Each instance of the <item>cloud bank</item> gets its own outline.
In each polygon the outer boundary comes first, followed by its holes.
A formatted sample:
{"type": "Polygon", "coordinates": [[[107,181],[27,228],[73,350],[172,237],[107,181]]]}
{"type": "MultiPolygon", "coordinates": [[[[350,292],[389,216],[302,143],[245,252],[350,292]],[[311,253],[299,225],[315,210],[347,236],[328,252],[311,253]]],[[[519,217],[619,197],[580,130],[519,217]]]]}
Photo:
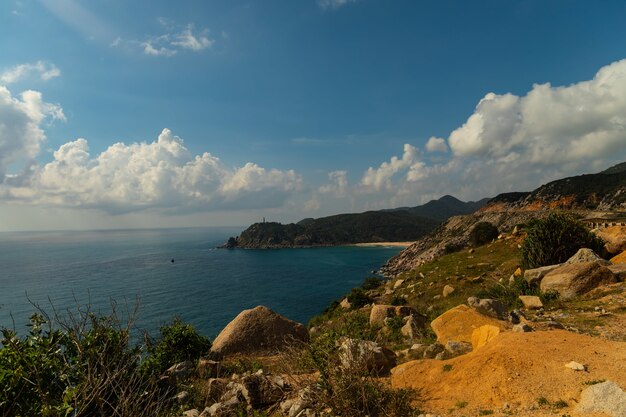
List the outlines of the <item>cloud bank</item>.
{"type": "Polygon", "coordinates": [[[390,201],[397,204],[414,203],[416,194],[425,200],[449,193],[465,199],[496,195],[501,192],[530,190],[548,181],[565,176],[597,171],[612,164],[626,160],[626,59],[601,68],[593,79],[566,86],[555,87],[549,84],[535,84],[525,96],[489,93],[482,99],[464,124],[451,132],[447,139],[431,137],[424,147],[429,152],[446,152],[449,148],[452,153],[443,159],[440,154],[435,160],[424,156],[418,148],[406,143],[401,157],[393,157],[376,168],[369,168],[361,177],[360,188],[370,192],[387,191],[380,202],[388,206],[390,201]]]}
{"type": "Polygon", "coordinates": [[[43,81],[47,81],[53,78],[61,76],[61,71],[53,64],[39,60],[38,62],[32,63],[19,64],[5,71],[0,74],[0,83],[5,85],[14,83],[29,77],[34,74],[43,81]]]}
{"type": "Polygon", "coordinates": [[[165,32],[158,35],[151,35],[142,40],[131,39],[127,40],[118,37],[111,43],[110,47],[124,47],[134,50],[138,50],[145,55],[159,57],[171,57],[183,51],[198,52],[213,47],[216,41],[208,36],[209,31],[206,28],[200,31],[196,31],[193,24],[188,24],[184,27],[180,27],[161,17],[158,21],[165,31],[165,32]]]}

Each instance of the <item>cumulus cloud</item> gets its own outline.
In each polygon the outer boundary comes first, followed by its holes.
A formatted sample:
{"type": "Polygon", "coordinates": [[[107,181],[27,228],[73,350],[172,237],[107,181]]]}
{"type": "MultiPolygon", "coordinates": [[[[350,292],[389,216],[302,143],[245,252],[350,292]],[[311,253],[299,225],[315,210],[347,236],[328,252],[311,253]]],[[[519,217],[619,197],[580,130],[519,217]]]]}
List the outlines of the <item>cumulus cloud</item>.
{"type": "Polygon", "coordinates": [[[317,2],[319,7],[323,9],[337,9],[351,3],[355,3],[360,0],[318,0],[317,2]]]}
{"type": "Polygon", "coordinates": [[[27,181],[22,181],[23,186],[3,187],[3,198],[44,205],[96,208],[115,214],[151,208],[174,213],[223,209],[244,209],[277,207],[283,204],[287,196],[301,187],[301,178],[293,171],[269,170],[250,162],[239,168],[226,168],[218,158],[208,153],[192,156],[180,138],[173,135],[169,129],[164,129],[156,141],[129,144],[115,143],[98,155],[91,157],[87,139],[82,138],[66,143],[54,152],[52,161],[28,173],[27,181]]]}
{"type": "Polygon", "coordinates": [[[39,153],[41,145],[47,138],[41,126],[45,119],[65,120],[62,108],[58,105],[44,102],[40,92],[29,90],[22,92],[16,99],[6,87],[0,85],[0,182],[2,182],[9,166],[23,160],[27,164],[39,153]]]}
{"type": "Polygon", "coordinates": [[[6,85],[14,83],[34,75],[40,79],[46,81],[61,75],[61,71],[53,64],[40,60],[34,63],[28,63],[20,64],[6,70],[0,74],[0,82],[6,85]]]}
{"type": "Polygon", "coordinates": [[[319,187],[318,191],[323,194],[331,194],[337,197],[342,197],[346,195],[348,190],[348,186],[347,171],[343,170],[329,172],[328,177],[331,183],[319,187]]]}
{"type": "Polygon", "coordinates": [[[217,42],[213,39],[209,38],[209,32],[206,28],[200,31],[195,31],[194,25],[188,24],[183,27],[178,26],[168,19],[163,18],[159,18],[158,22],[166,32],[158,35],[152,35],[148,36],[143,40],[125,40],[119,36],[109,45],[112,47],[125,47],[130,49],[134,49],[138,48],[143,54],[151,56],[171,57],[185,50],[193,52],[198,52],[210,48],[217,42]]]}
{"type": "Polygon", "coordinates": [[[495,195],[502,192],[531,190],[546,182],[566,176],[598,171],[611,165],[626,160],[626,59],[601,68],[592,79],[567,86],[553,86],[549,84],[535,84],[526,95],[487,93],[464,124],[451,132],[447,139],[432,137],[426,142],[425,149],[430,152],[446,152],[450,147],[451,153],[432,159],[421,157],[418,149],[406,143],[402,157],[395,156],[388,162],[382,163],[378,169],[370,168],[363,174],[361,184],[372,190],[377,191],[386,205],[415,203],[416,198],[424,201],[449,193],[465,199],[473,199],[495,195]]]}
{"type": "Polygon", "coordinates": [[[448,151],[448,147],[444,138],[439,138],[432,136],[434,137],[430,137],[425,146],[426,150],[429,152],[440,152],[444,153],[448,151]]]}
{"type": "Polygon", "coordinates": [[[403,170],[410,169],[420,163],[418,160],[419,154],[419,150],[415,147],[409,144],[405,144],[403,154],[400,158],[393,156],[389,162],[384,162],[377,168],[370,167],[364,174],[361,180],[361,184],[366,191],[378,192],[384,189],[392,189],[392,178],[398,173],[403,170]]]}

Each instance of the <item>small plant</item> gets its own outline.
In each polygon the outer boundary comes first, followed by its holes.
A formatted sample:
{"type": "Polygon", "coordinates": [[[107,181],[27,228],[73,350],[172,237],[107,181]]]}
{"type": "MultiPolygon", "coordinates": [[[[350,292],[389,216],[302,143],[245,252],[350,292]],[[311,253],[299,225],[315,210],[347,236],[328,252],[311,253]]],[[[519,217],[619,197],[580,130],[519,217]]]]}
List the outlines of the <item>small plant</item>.
{"type": "Polygon", "coordinates": [[[494,411],[492,410],[482,409],[480,410],[479,411],[479,415],[483,416],[486,415],[490,415],[494,414],[494,411]]]}
{"type": "Polygon", "coordinates": [[[550,404],[550,402],[544,397],[541,397],[537,398],[537,404],[541,407],[549,406],[550,404]]]}
{"type": "Polygon", "coordinates": [[[468,402],[464,401],[460,401],[455,404],[455,406],[458,410],[459,409],[465,408],[468,404],[468,402]]]}
{"type": "Polygon", "coordinates": [[[595,380],[591,380],[583,382],[583,385],[593,385],[605,382],[607,380],[603,379],[599,379],[595,380]]]}
{"type": "Polygon", "coordinates": [[[352,308],[353,309],[357,309],[369,304],[373,301],[361,288],[353,288],[350,294],[346,297],[352,308]]]}
{"type": "Polygon", "coordinates": [[[557,400],[551,405],[555,408],[564,408],[568,406],[567,402],[563,400],[557,400]]]}
{"type": "Polygon", "coordinates": [[[453,365],[451,364],[445,364],[444,366],[443,364],[442,370],[445,372],[449,372],[453,369],[453,365]]]}
{"type": "Polygon", "coordinates": [[[362,290],[373,290],[379,287],[383,282],[383,280],[379,278],[375,277],[367,277],[361,285],[362,290]]]}
{"type": "Polygon", "coordinates": [[[529,223],[527,235],[522,245],[521,252],[522,263],[525,268],[535,268],[564,262],[573,255],[581,248],[589,248],[600,254],[603,250],[603,241],[587,229],[585,225],[570,216],[559,214],[551,214],[546,219],[534,220],[529,223]]]}
{"type": "Polygon", "coordinates": [[[395,295],[390,302],[391,305],[394,306],[399,306],[406,305],[407,303],[406,299],[403,297],[399,295],[395,295]]]}
{"type": "Polygon", "coordinates": [[[149,357],[142,363],[142,369],[151,374],[160,374],[172,365],[186,360],[196,361],[203,355],[208,353],[211,347],[211,342],[205,337],[200,335],[191,324],[184,324],[179,317],[173,319],[172,323],[161,327],[160,330],[160,338],[154,342],[147,337],[149,357]]]}
{"type": "Polygon", "coordinates": [[[497,227],[492,224],[488,222],[478,222],[473,228],[470,233],[469,239],[472,246],[480,246],[490,242],[497,238],[499,234],[497,227]]]}

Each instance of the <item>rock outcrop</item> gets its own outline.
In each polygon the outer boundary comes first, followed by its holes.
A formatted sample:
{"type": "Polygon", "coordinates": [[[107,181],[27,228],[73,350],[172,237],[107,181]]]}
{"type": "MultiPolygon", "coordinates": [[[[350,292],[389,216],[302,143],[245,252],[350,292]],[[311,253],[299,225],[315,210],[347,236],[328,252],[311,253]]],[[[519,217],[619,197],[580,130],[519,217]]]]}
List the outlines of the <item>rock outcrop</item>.
{"type": "Polygon", "coordinates": [[[616,277],[607,267],[594,262],[567,264],[556,269],[545,275],[541,282],[540,287],[543,292],[552,291],[558,292],[561,298],[567,300],[589,291],[602,284],[613,283],[617,281],[616,277]]]}
{"type": "Polygon", "coordinates": [[[308,341],[308,333],[305,327],[301,324],[284,317],[263,306],[258,306],[253,309],[243,311],[221,331],[213,343],[211,351],[217,354],[224,355],[239,353],[260,353],[265,352],[269,353],[283,350],[287,344],[296,341],[308,341]]]}
{"type": "Polygon", "coordinates": [[[626,226],[612,226],[598,231],[597,230],[596,234],[605,241],[605,248],[609,253],[614,254],[618,254],[626,250],[626,226]]]}
{"type": "Polygon", "coordinates": [[[472,334],[475,329],[485,325],[492,325],[501,329],[505,329],[505,323],[479,313],[466,305],[460,305],[447,311],[431,322],[431,326],[437,337],[438,342],[444,345],[449,341],[464,342],[472,343],[472,334]]]}

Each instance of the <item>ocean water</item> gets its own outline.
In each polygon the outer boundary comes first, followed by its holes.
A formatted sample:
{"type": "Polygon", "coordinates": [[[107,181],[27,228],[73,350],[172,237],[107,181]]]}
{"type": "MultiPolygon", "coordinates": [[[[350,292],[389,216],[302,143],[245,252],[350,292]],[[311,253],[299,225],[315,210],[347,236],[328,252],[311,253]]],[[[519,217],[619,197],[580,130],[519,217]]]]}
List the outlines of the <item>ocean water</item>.
{"type": "Polygon", "coordinates": [[[213,337],[243,309],[264,305],[289,318],[304,323],[355,286],[397,252],[399,248],[328,247],[324,248],[264,250],[228,250],[215,248],[230,236],[238,234],[242,229],[212,228],[187,229],[125,230],[105,231],[0,233],[0,326],[16,328],[20,334],[26,334],[28,318],[35,310],[34,303],[48,312],[76,311],[76,306],[90,304],[93,310],[106,314],[110,311],[111,299],[116,302],[120,311],[139,303],[137,326],[154,334],[160,327],[176,315],[194,325],[204,335],[213,337]]]}

